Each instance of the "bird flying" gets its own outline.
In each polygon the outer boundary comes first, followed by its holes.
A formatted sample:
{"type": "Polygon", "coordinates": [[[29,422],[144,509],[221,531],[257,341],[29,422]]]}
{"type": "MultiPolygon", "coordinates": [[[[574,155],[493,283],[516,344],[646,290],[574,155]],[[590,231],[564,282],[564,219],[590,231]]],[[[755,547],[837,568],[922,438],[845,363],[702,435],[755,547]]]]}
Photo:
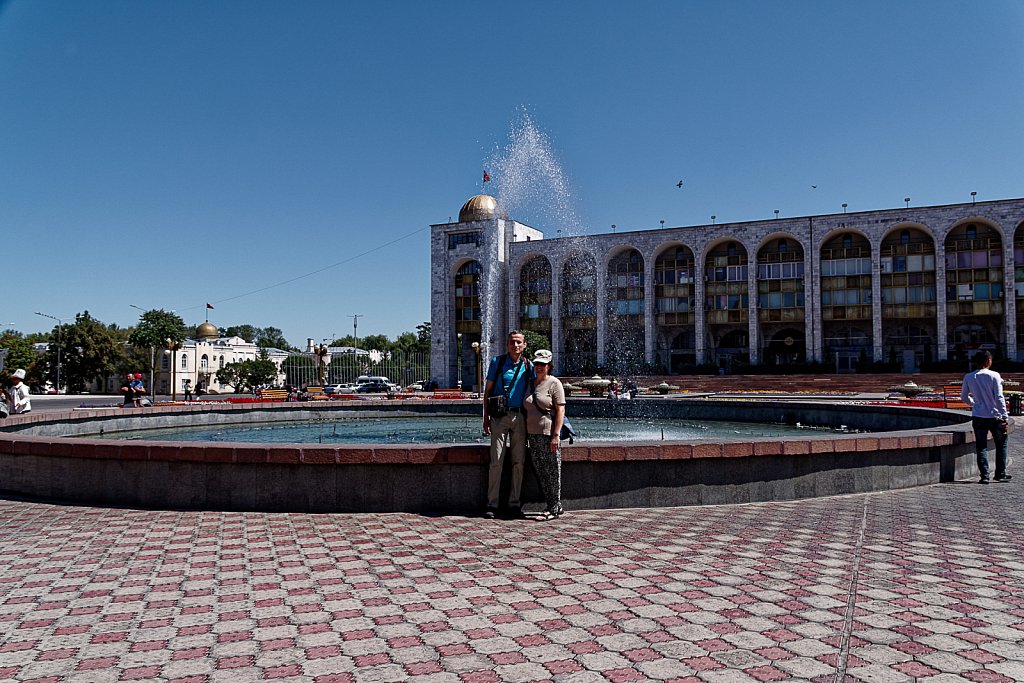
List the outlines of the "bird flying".
{"type": "Polygon", "coordinates": [[[681,180],[680,179],[676,185],[677,188],[681,189],[683,185],[683,181],[681,180]]]}

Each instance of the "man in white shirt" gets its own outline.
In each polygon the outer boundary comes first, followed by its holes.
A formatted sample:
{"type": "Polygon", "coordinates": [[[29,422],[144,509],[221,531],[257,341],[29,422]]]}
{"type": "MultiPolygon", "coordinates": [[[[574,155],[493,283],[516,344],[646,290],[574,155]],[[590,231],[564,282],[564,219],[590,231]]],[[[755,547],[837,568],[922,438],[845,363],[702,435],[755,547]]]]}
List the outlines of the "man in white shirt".
{"type": "Polygon", "coordinates": [[[6,398],[11,408],[12,414],[21,414],[31,412],[31,404],[29,390],[22,380],[26,377],[25,369],[17,369],[13,374],[11,380],[12,384],[6,393],[6,398]]]}
{"type": "Polygon", "coordinates": [[[1008,413],[1000,374],[990,370],[993,361],[991,353],[987,351],[978,351],[973,358],[974,365],[979,369],[964,376],[961,399],[972,407],[972,422],[976,438],[976,452],[981,484],[989,484],[989,466],[986,451],[988,433],[992,434],[996,452],[996,466],[994,480],[999,481],[1009,481],[1012,477],[1006,473],[1007,460],[1008,422],[1008,413]]]}

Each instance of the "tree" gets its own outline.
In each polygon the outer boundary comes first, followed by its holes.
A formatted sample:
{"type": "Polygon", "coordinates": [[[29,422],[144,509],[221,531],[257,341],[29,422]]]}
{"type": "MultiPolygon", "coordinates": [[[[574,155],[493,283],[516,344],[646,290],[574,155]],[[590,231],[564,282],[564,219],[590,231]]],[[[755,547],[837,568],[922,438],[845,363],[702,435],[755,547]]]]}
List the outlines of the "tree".
{"type": "Polygon", "coordinates": [[[283,332],[280,328],[269,326],[268,327],[257,330],[256,343],[258,347],[265,348],[275,348],[283,350],[292,350],[293,348],[287,341],[284,336],[283,332]]]}
{"type": "Polygon", "coordinates": [[[215,374],[216,379],[219,384],[231,386],[236,392],[239,391],[242,383],[242,362],[231,362],[218,369],[215,374]]]}
{"type": "Polygon", "coordinates": [[[132,330],[127,339],[132,351],[126,362],[127,367],[123,367],[124,372],[138,367],[146,367],[152,375],[155,371],[155,350],[166,348],[169,339],[177,344],[186,338],[189,331],[182,318],[175,313],[159,309],[152,309],[141,313],[139,322],[132,330]]]}
{"type": "Polygon", "coordinates": [[[526,343],[526,347],[531,356],[536,351],[540,349],[551,349],[550,341],[546,336],[531,330],[524,331],[524,336],[526,343]]]}
{"type": "MultiPolygon", "coordinates": [[[[64,325],[60,340],[62,380],[71,392],[84,390],[86,384],[116,371],[125,354],[124,346],[118,343],[109,329],[85,311],[76,315],[74,324],[64,325]]],[[[57,364],[57,327],[51,335],[51,342],[45,356],[48,375],[55,375],[57,364]]]]}
{"type": "Polygon", "coordinates": [[[246,324],[244,325],[231,326],[225,329],[223,333],[225,337],[232,337],[236,336],[241,338],[250,343],[254,343],[259,335],[260,329],[254,326],[246,324]]]}
{"type": "Polygon", "coordinates": [[[430,321],[426,321],[416,326],[417,344],[417,348],[414,350],[424,353],[430,353],[432,329],[430,321]]]}
{"type": "Polygon", "coordinates": [[[257,359],[244,361],[243,364],[248,364],[246,368],[246,378],[247,382],[250,387],[267,384],[273,384],[276,380],[278,375],[277,366],[269,359],[269,355],[265,349],[261,349],[257,359]]]}
{"type": "Polygon", "coordinates": [[[32,342],[25,338],[22,334],[12,330],[7,330],[0,337],[0,348],[4,348],[7,352],[4,358],[4,366],[5,374],[9,376],[16,369],[24,369],[26,373],[25,383],[31,387],[37,387],[43,384],[43,369],[40,364],[41,356],[35,349],[32,342]]]}
{"type": "Polygon", "coordinates": [[[360,340],[360,348],[367,350],[375,350],[386,351],[390,350],[391,343],[386,335],[368,335],[360,340]]]}

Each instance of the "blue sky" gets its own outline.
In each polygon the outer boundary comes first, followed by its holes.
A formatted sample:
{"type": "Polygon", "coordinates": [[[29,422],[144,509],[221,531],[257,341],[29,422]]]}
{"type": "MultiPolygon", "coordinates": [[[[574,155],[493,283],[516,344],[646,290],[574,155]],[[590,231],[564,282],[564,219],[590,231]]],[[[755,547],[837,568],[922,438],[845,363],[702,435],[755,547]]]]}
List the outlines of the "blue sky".
{"type": "MultiPolygon", "coordinates": [[[[140,313],[129,305],[175,309],[192,325],[203,320],[206,301],[214,304],[211,323],[280,326],[293,344],[352,332],[352,314],[361,314],[358,333],[395,335],[429,319],[428,224],[447,221],[481,186],[481,172],[524,111],[548,137],[567,178],[574,212],[590,232],[695,224],[786,216],[886,208],[966,201],[1020,197],[1024,151],[1024,4],[1017,2],[569,2],[565,3],[141,2],[15,0],[0,4],[0,226],[8,255],[0,325],[28,332],[51,328],[36,310],[67,318],[85,309],[108,324],[132,325],[140,313]],[[322,272],[258,292],[263,287],[313,272],[322,272]]],[[[514,218],[554,233],[542,206],[509,207],[514,218]]]]}

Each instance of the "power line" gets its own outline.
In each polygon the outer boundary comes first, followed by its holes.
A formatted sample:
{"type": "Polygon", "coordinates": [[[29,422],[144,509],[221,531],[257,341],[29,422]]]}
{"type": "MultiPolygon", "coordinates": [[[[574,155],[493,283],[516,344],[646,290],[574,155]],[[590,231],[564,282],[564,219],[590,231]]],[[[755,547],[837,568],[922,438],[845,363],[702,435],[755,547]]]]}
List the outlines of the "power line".
{"type": "MultiPolygon", "coordinates": [[[[239,299],[276,288],[316,275],[374,253],[427,230],[430,226],[426,226],[390,241],[316,270],[256,289],[229,297],[215,300],[212,302],[218,304],[239,299]]],[[[185,311],[203,307],[205,304],[186,307],[177,307],[177,311],[185,311]]]]}

